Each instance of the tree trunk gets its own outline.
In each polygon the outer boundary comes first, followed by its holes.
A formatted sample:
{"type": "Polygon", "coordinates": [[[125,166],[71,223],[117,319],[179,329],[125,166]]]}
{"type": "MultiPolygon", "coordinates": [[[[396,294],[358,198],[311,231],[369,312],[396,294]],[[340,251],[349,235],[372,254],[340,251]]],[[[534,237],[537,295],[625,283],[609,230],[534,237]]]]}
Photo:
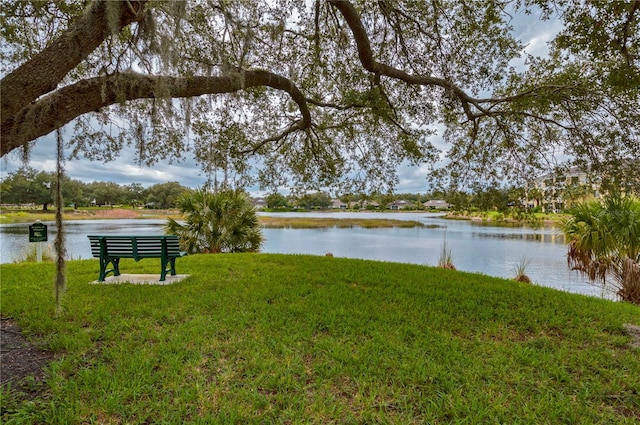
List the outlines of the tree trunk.
{"type": "Polygon", "coordinates": [[[635,304],[640,305],[640,264],[628,258],[623,261],[622,284],[619,293],[622,300],[635,304]]]}

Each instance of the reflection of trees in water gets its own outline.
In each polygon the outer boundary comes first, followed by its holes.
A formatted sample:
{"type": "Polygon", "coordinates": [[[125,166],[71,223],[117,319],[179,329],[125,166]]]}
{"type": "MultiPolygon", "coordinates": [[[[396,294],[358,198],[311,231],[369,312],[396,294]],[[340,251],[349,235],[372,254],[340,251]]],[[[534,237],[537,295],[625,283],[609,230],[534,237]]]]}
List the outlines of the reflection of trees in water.
{"type": "Polygon", "coordinates": [[[516,234],[518,233],[489,233],[473,232],[471,237],[475,238],[500,239],[507,240],[517,240],[534,241],[546,243],[561,244],[565,244],[565,240],[564,235],[552,233],[550,234],[528,233],[516,234]]]}

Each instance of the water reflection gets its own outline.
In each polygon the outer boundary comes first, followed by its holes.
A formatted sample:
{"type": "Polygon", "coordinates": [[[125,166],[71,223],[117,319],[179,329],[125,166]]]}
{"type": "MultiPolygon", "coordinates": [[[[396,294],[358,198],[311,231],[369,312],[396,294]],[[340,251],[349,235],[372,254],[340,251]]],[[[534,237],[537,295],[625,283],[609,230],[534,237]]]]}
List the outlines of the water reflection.
{"type": "Polygon", "coordinates": [[[554,243],[564,244],[565,242],[564,234],[554,233],[485,233],[473,232],[472,237],[482,238],[505,239],[517,239],[547,243],[554,243]]]}

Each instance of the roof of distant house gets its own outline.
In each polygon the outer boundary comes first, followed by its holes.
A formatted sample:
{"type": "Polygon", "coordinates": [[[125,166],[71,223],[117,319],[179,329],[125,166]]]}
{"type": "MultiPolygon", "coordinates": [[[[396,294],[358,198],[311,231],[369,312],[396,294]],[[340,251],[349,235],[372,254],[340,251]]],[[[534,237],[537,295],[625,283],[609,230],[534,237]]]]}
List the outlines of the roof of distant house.
{"type": "Polygon", "coordinates": [[[443,200],[429,200],[425,202],[424,201],[423,205],[428,208],[446,208],[450,207],[450,204],[443,200]]]}

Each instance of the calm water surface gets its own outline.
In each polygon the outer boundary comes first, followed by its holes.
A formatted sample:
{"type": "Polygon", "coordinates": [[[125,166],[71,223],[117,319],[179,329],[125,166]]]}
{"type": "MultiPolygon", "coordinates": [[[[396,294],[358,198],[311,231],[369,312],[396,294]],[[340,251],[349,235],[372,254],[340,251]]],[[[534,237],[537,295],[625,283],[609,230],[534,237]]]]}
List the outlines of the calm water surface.
{"type": "MultiPolygon", "coordinates": [[[[538,228],[493,226],[467,221],[446,220],[436,214],[422,213],[260,213],[266,215],[292,217],[300,216],[346,218],[383,218],[419,221],[431,226],[425,228],[347,229],[262,229],[266,240],[261,251],[268,253],[305,254],[324,255],[330,251],[334,256],[429,265],[437,265],[445,238],[453,258],[453,263],[458,270],[483,273],[489,275],[509,278],[515,275],[514,268],[523,258],[529,261],[526,273],[536,283],[562,290],[598,296],[607,296],[600,289],[587,283],[584,279],[567,269],[566,248],[563,238],[556,229],[549,227],[538,228]]],[[[70,259],[91,258],[88,234],[162,234],[165,221],[156,219],[140,220],[121,220],[83,220],[66,222],[68,252],[70,259]]],[[[7,263],[22,257],[29,247],[28,236],[28,224],[0,225],[0,262],[7,263]]],[[[48,226],[49,240],[48,244],[52,247],[56,232],[55,223],[45,222],[48,226]]]]}

